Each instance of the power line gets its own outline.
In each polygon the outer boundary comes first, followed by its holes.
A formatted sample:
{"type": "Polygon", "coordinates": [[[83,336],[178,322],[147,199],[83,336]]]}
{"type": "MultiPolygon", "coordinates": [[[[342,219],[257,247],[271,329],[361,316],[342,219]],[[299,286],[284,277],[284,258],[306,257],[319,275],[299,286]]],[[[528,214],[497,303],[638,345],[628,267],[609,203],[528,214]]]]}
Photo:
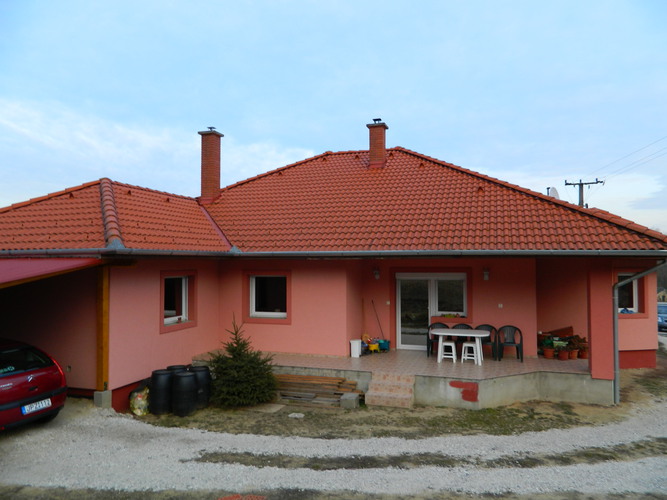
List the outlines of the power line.
{"type": "Polygon", "coordinates": [[[595,170],[591,172],[591,175],[604,169],[607,167],[625,159],[643,150],[648,148],[653,145],[666,139],[667,139],[667,135],[655,141],[630,153],[604,165],[595,170]]]}
{"type": "MultiPolygon", "coordinates": [[[[611,178],[639,167],[645,164],[655,160],[663,156],[667,155],[667,147],[662,148],[657,150],[620,167],[606,175],[602,176],[602,184],[611,178]]],[[[667,139],[667,135],[666,135],[650,143],[608,163],[591,172],[591,175],[600,171],[610,166],[622,161],[667,139]]],[[[599,188],[595,188],[589,195],[590,199],[598,192],[599,188]]],[[[581,204],[582,193],[581,192],[582,188],[580,185],[580,206],[581,204]]]]}
{"type": "Polygon", "coordinates": [[[607,175],[606,178],[614,176],[640,166],[654,160],[667,154],[667,146],[650,154],[636,160],[627,165],[616,170],[607,175]]]}

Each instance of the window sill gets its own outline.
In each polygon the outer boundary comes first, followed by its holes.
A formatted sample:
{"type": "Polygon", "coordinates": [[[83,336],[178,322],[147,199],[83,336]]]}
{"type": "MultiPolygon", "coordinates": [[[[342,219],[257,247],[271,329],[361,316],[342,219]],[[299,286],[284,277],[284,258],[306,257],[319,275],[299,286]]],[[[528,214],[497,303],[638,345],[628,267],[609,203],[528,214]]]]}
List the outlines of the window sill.
{"type": "Polygon", "coordinates": [[[468,324],[472,324],[471,318],[467,317],[455,317],[435,316],[431,316],[431,323],[435,323],[438,322],[447,324],[451,323],[452,324],[462,324],[460,323],[468,324]]]}
{"type": "Polygon", "coordinates": [[[618,315],[619,320],[645,319],[649,318],[648,317],[648,314],[644,312],[630,313],[623,313],[619,312],[618,315]]]}
{"type": "Polygon", "coordinates": [[[276,324],[287,325],[291,324],[291,320],[289,317],[285,318],[256,317],[252,316],[246,316],[244,320],[245,323],[264,324],[276,324]]]}
{"type": "Polygon", "coordinates": [[[197,321],[186,321],[182,322],[165,325],[166,324],[161,324],[160,332],[161,334],[166,333],[183,330],[196,327],[197,325],[197,321]]]}

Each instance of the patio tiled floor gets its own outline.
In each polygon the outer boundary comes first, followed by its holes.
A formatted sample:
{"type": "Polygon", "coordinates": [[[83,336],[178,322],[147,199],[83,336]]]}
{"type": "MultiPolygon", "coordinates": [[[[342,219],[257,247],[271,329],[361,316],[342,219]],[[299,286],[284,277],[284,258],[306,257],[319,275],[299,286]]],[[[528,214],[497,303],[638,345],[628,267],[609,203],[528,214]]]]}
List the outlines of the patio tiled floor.
{"type": "Polygon", "coordinates": [[[438,363],[435,356],[427,357],[424,351],[402,350],[393,350],[388,352],[367,355],[357,358],[337,356],[318,356],[274,353],[273,364],[278,366],[375,372],[385,372],[475,380],[481,380],[535,372],[547,372],[584,374],[589,373],[588,360],[584,359],[561,361],[556,359],[534,358],[524,358],[523,364],[512,355],[507,355],[500,361],[495,361],[488,354],[480,367],[469,361],[452,363],[449,359],[438,363]]]}

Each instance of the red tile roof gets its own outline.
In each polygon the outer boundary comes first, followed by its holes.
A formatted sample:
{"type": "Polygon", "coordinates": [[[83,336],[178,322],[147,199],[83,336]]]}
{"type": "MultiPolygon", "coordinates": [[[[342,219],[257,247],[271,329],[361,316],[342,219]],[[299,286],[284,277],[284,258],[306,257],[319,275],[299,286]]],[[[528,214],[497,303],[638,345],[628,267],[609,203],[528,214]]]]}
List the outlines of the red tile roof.
{"type": "Polygon", "coordinates": [[[233,244],[242,252],[365,252],[401,251],[406,252],[474,251],[667,251],[667,236],[598,209],[586,209],[401,148],[388,149],[385,168],[368,169],[369,151],[328,152],[221,189],[220,198],[203,208],[196,199],[110,181],[103,179],[0,209],[0,253],[19,253],[23,251],[93,249],[152,252],[229,252],[233,244]]]}
{"type": "Polygon", "coordinates": [[[195,199],[113,182],[107,179],[96,181],[0,209],[0,250],[10,251],[35,250],[102,249],[106,247],[165,251],[211,251],[222,252],[230,250],[230,245],[195,199]]]}
{"type": "Polygon", "coordinates": [[[368,151],[331,152],[258,176],[223,189],[219,198],[207,208],[229,240],[243,252],[396,251],[565,250],[667,250],[667,236],[598,210],[587,210],[399,147],[387,150],[387,167],[370,170],[368,151]]]}

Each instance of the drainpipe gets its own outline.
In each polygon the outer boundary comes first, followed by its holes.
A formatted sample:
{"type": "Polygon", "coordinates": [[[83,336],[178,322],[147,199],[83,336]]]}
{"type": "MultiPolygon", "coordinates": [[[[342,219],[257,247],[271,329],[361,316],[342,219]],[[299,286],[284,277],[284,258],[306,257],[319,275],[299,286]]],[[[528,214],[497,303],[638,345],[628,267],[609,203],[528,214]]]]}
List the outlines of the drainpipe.
{"type": "Polygon", "coordinates": [[[636,280],[655,272],[660,268],[666,265],[667,261],[662,261],[661,263],[647,270],[634,275],[613,285],[613,340],[614,362],[614,404],[620,404],[620,372],[619,359],[618,336],[618,289],[636,280]]]}

